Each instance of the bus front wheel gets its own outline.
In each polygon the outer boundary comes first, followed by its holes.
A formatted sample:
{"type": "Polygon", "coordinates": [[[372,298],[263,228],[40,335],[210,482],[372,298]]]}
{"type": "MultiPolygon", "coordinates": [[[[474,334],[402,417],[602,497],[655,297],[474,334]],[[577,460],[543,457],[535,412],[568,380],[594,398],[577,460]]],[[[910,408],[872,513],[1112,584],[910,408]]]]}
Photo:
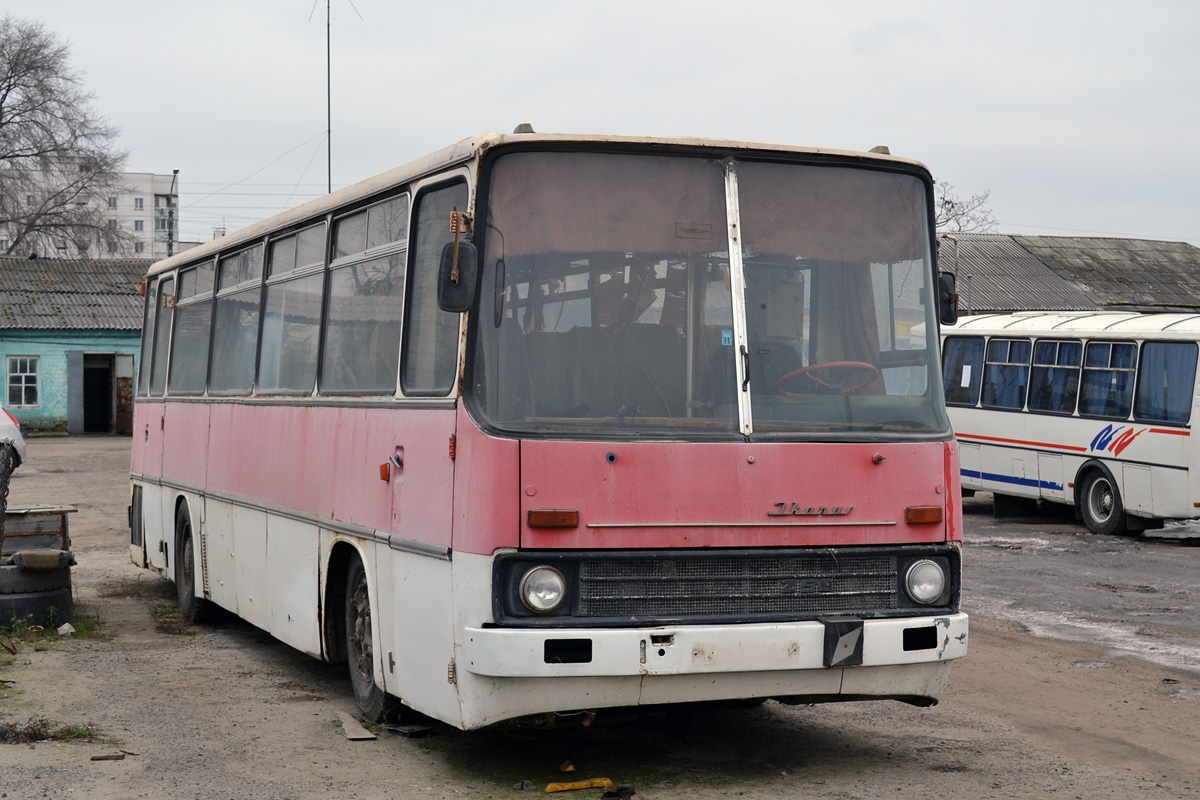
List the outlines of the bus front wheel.
{"type": "Polygon", "coordinates": [[[372,614],[365,571],[361,559],[356,555],[351,557],[348,567],[346,590],[345,617],[346,648],[349,674],[357,702],[362,713],[370,721],[376,721],[382,716],[384,708],[384,694],[375,681],[374,671],[373,634],[372,614]]]}
{"type": "Polygon", "coordinates": [[[1120,534],[1126,531],[1127,523],[1119,491],[1109,476],[1101,472],[1093,472],[1087,479],[1083,487],[1082,496],[1082,514],[1085,524],[1090,531],[1097,534],[1120,534]]]}

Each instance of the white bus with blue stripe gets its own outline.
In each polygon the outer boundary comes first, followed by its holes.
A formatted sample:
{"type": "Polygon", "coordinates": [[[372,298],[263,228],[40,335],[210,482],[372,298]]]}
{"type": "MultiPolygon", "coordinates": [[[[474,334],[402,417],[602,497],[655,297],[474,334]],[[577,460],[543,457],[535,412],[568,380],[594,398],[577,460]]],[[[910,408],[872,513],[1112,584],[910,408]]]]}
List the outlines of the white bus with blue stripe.
{"type": "Polygon", "coordinates": [[[1200,337],[1200,314],[1147,314],[1106,312],[1030,312],[965,316],[953,327],[943,328],[943,378],[946,401],[959,445],[963,489],[993,492],[1000,501],[1012,496],[1073,505],[1089,529],[1097,533],[1121,533],[1159,527],[1165,519],[1200,518],[1200,465],[1191,437],[1191,421],[1196,418],[1196,376],[1200,337]]]}

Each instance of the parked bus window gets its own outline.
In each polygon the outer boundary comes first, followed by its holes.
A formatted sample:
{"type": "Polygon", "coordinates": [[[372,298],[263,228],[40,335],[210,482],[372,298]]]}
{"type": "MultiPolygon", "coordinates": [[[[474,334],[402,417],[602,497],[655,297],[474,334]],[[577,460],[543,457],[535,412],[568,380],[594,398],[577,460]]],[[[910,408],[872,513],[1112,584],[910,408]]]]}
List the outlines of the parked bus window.
{"type": "Polygon", "coordinates": [[[980,337],[957,337],[947,337],[943,351],[944,366],[943,371],[944,388],[947,404],[976,406],[979,399],[982,380],[984,353],[984,339],[980,337]]]}
{"type": "Polygon", "coordinates": [[[407,254],[405,235],[407,228],[395,221],[401,213],[407,214],[408,195],[399,196],[334,222],[335,262],[330,269],[324,345],[321,367],[320,390],[323,394],[393,395],[396,391],[407,254]],[[368,242],[368,218],[371,214],[392,223],[374,228],[399,237],[387,254],[372,258],[367,256],[368,242]]]}
{"type": "Polygon", "coordinates": [[[141,345],[140,349],[141,365],[138,381],[138,393],[145,395],[149,390],[151,369],[148,367],[152,364],[153,354],[154,333],[159,305],[158,298],[158,278],[152,278],[147,281],[145,295],[146,302],[143,321],[141,345]]]}
{"type": "Polygon", "coordinates": [[[1029,410],[1069,414],[1074,412],[1078,393],[1082,347],[1081,343],[1076,341],[1055,341],[1039,340],[1034,347],[1034,358],[1030,381],[1029,410]]]}
{"type": "Polygon", "coordinates": [[[461,314],[442,311],[438,306],[437,279],[443,246],[455,240],[455,235],[451,230],[451,215],[454,210],[465,211],[469,197],[466,183],[457,183],[420,194],[416,204],[412,253],[412,273],[406,315],[402,386],[406,395],[445,395],[453,384],[456,374],[461,314]]]}
{"type": "Polygon", "coordinates": [[[1148,342],[1143,344],[1135,408],[1135,417],[1140,420],[1186,424],[1190,418],[1197,363],[1197,344],[1189,342],[1148,342]]]}
{"type": "Polygon", "coordinates": [[[1137,345],[1132,343],[1106,342],[1092,342],[1087,345],[1079,409],[1081,415],[1121,419],[1129,418],[1133,395],[1137,345]]]}
{"type": "Polygon", "coordinates": [[[702,159],[607,154],[515,153],[497,160],[492,173],[482,284],[493,302],[492,321],[477,328],[475,377],[491,423],[510,430],[705,429],[736,431],[737,393],[723,177],[720,163],[702,159]]]}
{"type": "Polygon", "coordinates": [[[166,279],[160,282],[160,306],[156,321],[150,384],[150,393],[155,396],[161,396],[165,390],[168,362],[168,349],[173,318],[174,286],[176,282],[172,279],[166,279]]]}
{"type": "Polygon", "coordinates": [[[260,303],[260,278],[262,271],[263,245],[259,244],[231,256],[221,259],[219,265],[215,328],[213,339],[210,390],[219,393],[249,393],[253,384],[258,336],[260,303]]]}
{"type": "Polygon", "coordinates": [[[268,277],[264,307],[256,391],[262,393],[312,392],[316,378],[321,309],[324,284],[324,225],[317,225],[272,241],[269,251],[268,277]]]}
{"type": "Polygon", "coordinates": [[[988,344],[982,391],[982,403],[984,407],[1019,409],[1024,407],[1030,360],[1030,341],[1026,340],[993,339],[988,344]]]}
{"type": "Polygon", "coordinates": [[[211,260],[197,267],[180,272],[180,295],[175,311],[175,328],[171,345],[172,355],[168,385],[170,394],[187,395],[203,394],[206,382],[212,317],[215,262],[211,260]]]}

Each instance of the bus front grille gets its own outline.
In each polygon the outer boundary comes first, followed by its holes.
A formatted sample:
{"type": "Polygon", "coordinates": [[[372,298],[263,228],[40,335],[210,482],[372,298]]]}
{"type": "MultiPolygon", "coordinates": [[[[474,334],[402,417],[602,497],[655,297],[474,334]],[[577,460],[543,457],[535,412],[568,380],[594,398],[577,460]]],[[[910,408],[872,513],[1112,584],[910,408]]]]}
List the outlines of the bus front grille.
{"type": "Polygon", "coordinates": [[[795,555],[726,558],[674,556],[586,559],[580,562],[577,615],[583,617],[689,617],[879,612],[897,608],[897,558],[891,554],[840,555],[832,552],[795,555]]]}

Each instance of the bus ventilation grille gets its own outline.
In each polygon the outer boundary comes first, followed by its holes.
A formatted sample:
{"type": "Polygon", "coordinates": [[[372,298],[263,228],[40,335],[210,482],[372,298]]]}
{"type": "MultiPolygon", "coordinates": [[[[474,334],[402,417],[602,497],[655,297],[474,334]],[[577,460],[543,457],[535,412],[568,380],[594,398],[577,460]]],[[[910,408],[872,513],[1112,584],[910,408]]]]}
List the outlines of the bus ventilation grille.
{"type": "Polygon", "coordinates": [[[743,615],[760,614],[815,614],[835,612],[879,611],[898,607],[897,559],[892,555],[837,556],[830,554],[752,558],[714,558],[664,557],[660,554],[652,558],[637,558],[585,560],[580,564],[579,615],[589,617],[624,617],[743,615]]]}

